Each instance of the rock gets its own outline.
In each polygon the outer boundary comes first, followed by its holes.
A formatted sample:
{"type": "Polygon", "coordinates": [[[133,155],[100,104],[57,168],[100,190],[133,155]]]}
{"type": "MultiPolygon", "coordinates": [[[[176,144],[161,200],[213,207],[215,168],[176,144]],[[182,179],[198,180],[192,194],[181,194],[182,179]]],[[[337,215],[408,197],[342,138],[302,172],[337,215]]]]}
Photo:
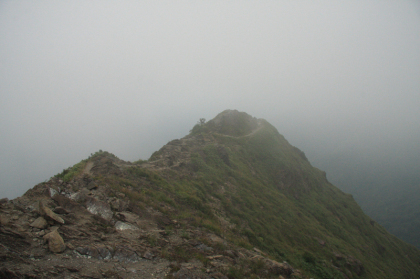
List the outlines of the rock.
{"type": "Polygon", "coordinates": [[[124,278],[119,275],[118,274],[116,271],[112,270],[108,270],[102,274],[105,276],[103,277],[108,278],[122,279],[124,278]]]}
{"type": "Polygon", "coordinates": [[[37,219],[29,225],[32,227],[37,228],[42,230],[43,229],[47,228],[48,224],[46,220],[41,216],[42,217],[37,218],[37,219]]]}
{"type": "Polygon", "coordinates": [[[109,250],[108,247],[102,245],[102,246],[97,247],[97,250],[102,260],[103,259],[111,259],[112,257],[112,251],[109,250]]]}
{"type": "Polygon", "coordinates": [[[114,211],[121,212],[127,210],[129,206],[129,202],[124,200],[119,199],[114,197],[115,198],[110,198],[109,201],[108,201],[111,207],[114,211]]]}
{"type": "Polygon", "coordinates": [[[264,254],[261,250],[255,247],[252,249],[259,254],[261,255],[264,254]]]}
{"type": "Polygon", "coordinates": [[[86,188],[89,190],[97,189],[98,187],[98,185],[93,181],[91,181],[87,186],[86,188]]]}
{"type": "Polygon", "coordinates": [[[84,247],[78,247],[75,249],[79,254],[97,259],[101,260],[106,259],[110,259],[112,258],[112,254],[109,248],[101,244],[101,246],[95,247],[88,246],[84,247]]]}
{"type": "Polygon", "coordinates": [[[127,222],[132,224],[136,224],[138,220],[139,220],[138,215],[128,212],[121,212],[117,214],[117,217],[122,221],[127,222]]]}
{"type": "Polygon", "coordinates": [[[302,276],[303,276],[301,271],[297,269],[296,269],[294,270],[293,270],[292,274],[292,278],[302,278],[302,276]]]}
{"type": "Polygon", "coordinates": [[[135,262],[139,260],[139,258],[137,254],[129,247],[125,246],[118,246],[115,251],[113,258],[121,262],[135,262]]]}
{"type": "Polygon", "coordinates": [[[67,210],[60,206],[59,206],[55,208],[54,211],[56,214],[62,214],[60,215],[69,214],[69,212],[67,210]]]}
{"type": "Polygon", "coordinates": [[[77,202],[85,202],[88,197],[89,190],[85,189],[85,188],[77,192],[70,195],[70,199],[77,202]]]}
{"type": "Polygon", "coordinates": [[[143,258],[150,260],[152,260],[154,256],[149,250],[145,252],[143,256],[143,258]]]}
{"type": "Polygon", "coordinates": [[[13,230],[9,228],[0,227],[0,233],[13,237],[17,238],[24,239],[26,238],[26,234],[23,234],[17,231],[13,230]]]}
{"type": "Polygon", "coordinates": [[[4,214],[0,214],[0,225],[2,226],[6,226],[9,222],[10,221],[8,216],[4,214]]]}
{"type": "Polygon", "coordinates": [[[213,248],[206,245],[202,243],[198,245],[195,247],[203,252],[209,252],[213,251],[213,248]]]}
{"type": "Polygon", "coordinates": [[[9,201],[9,199],[7,198],[4,198],[0,199],[0,205],[3,204],[7,204],[9,201]]]}
{"type": "Polygon", "coordinates": [[[10,270],[5,267],[2,267],[0,270],[0,278],[4,278],[15,279],[21,278],[21,275],[18,273],[13,272],[15,271],[10,270]]]}
{"type": "Polygon", "coordinates": [[[230,250],[226,250],[225,253],[227,256],[231,258],[235,258],[236,256],[234,252],[235,251],[230,250]]]}
{"type": "Polygon", "coordinates": [[[293,270],[291,266],[286,262],[280,263],[273,260],[267,260],[267,266],[270,272],[271,272],[277,275],[283,275],[290,276],[293,272],[293,270]]]}
{"type": "Polygon", "coordinates": [[[43,230],[41,231],[35,233],[35,234],[37,237],[41,237],[45,235],[45,231],[43,230]]]}
{"type": "Polygon", "coordinates": [[[58,191],[57,190],[53,188],[49,188],[50,197],[52,197],[57,194],[58,194],[58,191]]]}
{"type": "Polygon", "coordinates": [[[74,273],[75,272],[79,272],[79,269],[76,267],[72,266],[68,266],[67,269],[69,271],[74,273]]]}
{"type": "Polygon", "coordinates": [[[39,201],[39,211],[40,215],[56,222],[62,224],[66,223],[65,222],[64,220],[52,211],[52,210],[45,206],[44,205],[42,201],[39,201]]]}
{"type": "Polygon", "coordinates": [[[57,230],[55,230],[47,234],[43,237],[45,239],[44,240],[48,241],[49,250],[54,253],[59,253],[63,252],[66,248],[64,241],[60,235],[57,230]]]}
{"type": "Polygon", "coordinates": [[[99,271],[90,267],[84,267],[79,271],[79,275],[83,278],[94,278],[94,279],[98,278],[103,278],[103,277],[99,271]]]}
{"type": "Polygon", "coordinates": [[[101,201],[98,200],[94,198],[88,198],[86,205],[87,210],[91,213],[99,216],[108,221],[112,220],[113,214],[110,207],[108,203],[101,201]]]}
{"type": "Polygon", "coordinates": [[[223,243],[224,241],[223,239],[216,235],[212,234],[210,234],[209,237],[210,241],[214,243],[223,243]]]}
{"type": "Polygon", "coordinates": [[[126,229],[135,230],[139,230],[139,228],[131,224],[126,223],[119,221],[118,220],[115,224],[115,227],[116,229],[121,231],[122,230],[128,230],[126,229]]]}
{"type": "Polygon", "coordinates": [[[96,247],[91,247],[87,246],[89,247],[77,247],[76,250],[79,254],[91,257],[96,259],[100,259],[100,256],[98,251],[96,247]]]}
{"type": "MultiPolygon", "coordinates": [[[[87,213],[85,208],[77,202],[65,196],[61,195],[55,195],[52,200],[56,201],[59,205],[59,207],[56,207],[55,211],[57,210],[62,211],[61,207],[62,208],[67,211],[67,214],[71,213],[69,212],[83,214],[87,213]]],[[[55,213],[62,214],[58,212],[57,212],[55,213]]]]}

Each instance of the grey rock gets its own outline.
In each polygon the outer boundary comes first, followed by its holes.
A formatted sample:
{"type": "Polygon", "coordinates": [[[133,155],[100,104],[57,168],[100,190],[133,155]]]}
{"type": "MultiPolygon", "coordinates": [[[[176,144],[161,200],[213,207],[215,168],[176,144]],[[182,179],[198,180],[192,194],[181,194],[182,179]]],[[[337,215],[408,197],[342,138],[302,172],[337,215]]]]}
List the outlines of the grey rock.
{"type": "Polygon", "coordinates": [[[154,256],[150,251],[146,251],[143,255],[143,258],[150,260],[152,260],[154,256]]]}
{"type": "Polygon", "coordinates": [[[108,203],[101,201],[98,200],[94,198],[88,198],[87,202],[86,203],[86,207],[89,212],[95,215],[97,215],[103,218],[108,221],[112,220],[113,214],[110,207],[108,203]]]}
{"type": "Polygon", "coordinates": [[[121,262],[135,262],[139,260],[139,258],[137,254],[130,248],[126,246],[118,246],[113,257],[113,259],[115,259],[121,262]]]}
{"type": "Polygon", "coordinates": [[[127,229],[134,230],[139,230],[139,228],[131,224],[126,223],[124,222],[118,221],[115,223],[115,227],[116,229],[121,231],[122,230],[129,230],[127,229]]]}

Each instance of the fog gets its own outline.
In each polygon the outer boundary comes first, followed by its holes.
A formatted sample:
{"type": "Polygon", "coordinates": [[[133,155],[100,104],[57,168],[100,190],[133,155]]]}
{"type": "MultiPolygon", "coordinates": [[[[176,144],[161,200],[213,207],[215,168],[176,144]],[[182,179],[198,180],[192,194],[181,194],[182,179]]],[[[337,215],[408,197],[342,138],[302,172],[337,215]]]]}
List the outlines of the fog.
{"type": "MultiPolygon", "coordinates": [[[[0,197],[15,198],[34,186],[101,149],[112,153],[124,160],[146,159],[168,141],[185,136],[200,118],[211,119],[224,109],[236,109],[269,121],[294,145],[304,151],[312,164],[326,171],[330,180],[346,191],[351,189],[348,178],[362,176],[366,169],[396,170],[396,176],[420,174],[420,167],[411,163],[420,161],[420,1],[119,1],[41,1],[0,1],[0,197]]],[[[363,180],[355,179],[353,187],[364,187],[363,180]]]]}

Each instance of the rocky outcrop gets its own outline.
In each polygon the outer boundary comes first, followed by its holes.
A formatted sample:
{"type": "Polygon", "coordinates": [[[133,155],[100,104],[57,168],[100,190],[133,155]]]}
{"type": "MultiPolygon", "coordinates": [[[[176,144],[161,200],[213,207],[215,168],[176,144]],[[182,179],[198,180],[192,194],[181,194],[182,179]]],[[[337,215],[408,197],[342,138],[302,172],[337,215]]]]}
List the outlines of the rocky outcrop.
{"type": "MultiPolygon", "coordinates": [[[[71,183],[60,183],[61,190],[54,192],[52,197],[50,189],[58,182],[53,179],[49,182],[38,186],[30,191],[30,195],[12,201],[3,202],[0,211],[0,258],[4,265],[0,271],[0,278],[61,278],[66,275],[77,274],[81,277],[106,278],[164,278],[169,274],[174,278],[228,278],[229,269],[242,262],[251,262],[259,258],[264,260],[264,269],[267,274],[290,276],[291,267],[283,263],[278,263],[260,255],[261,250],[249,251],[227,243],[221,237],[203,230],[191,227],[186,223],[182,229],[178,222],[151,208],[142,208],[126,201],[126,196],[120,193],[111,198],[104,198],[105,189],[99,187],[88,190],[82,187],[75,191],[71,183]],[[123,264],[127,267],[123,269],[115,268],[115,263],[123,264]],[[119,211],[122,207],[111,204],[127,204],[123,208],[131,211],[119,211]],[[114,263],[108,270],[103,270],[109,263],[114,263]],[[22,268],[21,262],[29,264],[22,268]],[[194,259],[198,255],[202,261],[194,259]],[[71,199],[78,196],[85,198],[71,199]],[[51,265],[52,260],[57,264],[51,265]],[[88,262],[90,267],[85,268],[88,262]]],[[[75,184],[84,182],[73,181],[75,184]]]]}

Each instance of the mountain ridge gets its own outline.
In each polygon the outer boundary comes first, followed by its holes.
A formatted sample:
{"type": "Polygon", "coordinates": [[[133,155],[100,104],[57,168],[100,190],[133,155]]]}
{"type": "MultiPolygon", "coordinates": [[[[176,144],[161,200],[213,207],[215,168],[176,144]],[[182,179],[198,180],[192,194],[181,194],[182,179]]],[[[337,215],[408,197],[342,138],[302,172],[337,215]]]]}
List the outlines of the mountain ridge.
{"type": "MultiPolygon", "coordinates": [[[[22,197],[9,202],[2,202],[2,235],[16,235],[28,243],[22,245],[38,251],[40,260],[48,258],[62,261],[62,253],[74,261],[90,256],[97,260],[115,260],[121,263],[130,263],[138,271],[128,274],[110,268],[95,275],[106,278],[106,272],[125,278],[153,278],[140,274],[138,269],[146,260],[159,265],[162,271],[160,278],[242,278],[373,278],[416,278],[420,273],[420,251],[394,237],[363,213],[351,195],[342,192],[327,181],[325,172],[311,166],[304,153],[292,145],[268,122],[234,110],[226,110],[210,121],[200,120],[185,138],[170,141],[146,161],[126,162],[107,152],[101,151],[30,190],[22,197]],[[61,235],[65,244],[63,252],[53,254],[50,246],[51,240],[37,241],[38,245],[26,240],[39,234],[49,235],[55,231],[61,235]],[[46,214],[43,205],[58,214],[66,223],[62,224],[46,214]],[[49,225],[40,230],[32,225],[36,217],[45,219],[49,225]],[[89,229],[95,232],[83,240],[78,240],[79,235],[89,235],[89,229]],[[125,247],[120,238],[127,240],[125,247]],[[68,212],[61,214],[61,207],[68,212]]],[[[22,265],[14,265],[4,254],[0,254],[8,265],[3,272],[16,273],[22,265]]],[[[7,242],[1,242],[4,251],[16,250],[7,242]]],[[[79,268],[77,274],[82,274],[86,269],[79,268]]],[[[89,263],[96,268],[100,263],[89,263]]]]}

